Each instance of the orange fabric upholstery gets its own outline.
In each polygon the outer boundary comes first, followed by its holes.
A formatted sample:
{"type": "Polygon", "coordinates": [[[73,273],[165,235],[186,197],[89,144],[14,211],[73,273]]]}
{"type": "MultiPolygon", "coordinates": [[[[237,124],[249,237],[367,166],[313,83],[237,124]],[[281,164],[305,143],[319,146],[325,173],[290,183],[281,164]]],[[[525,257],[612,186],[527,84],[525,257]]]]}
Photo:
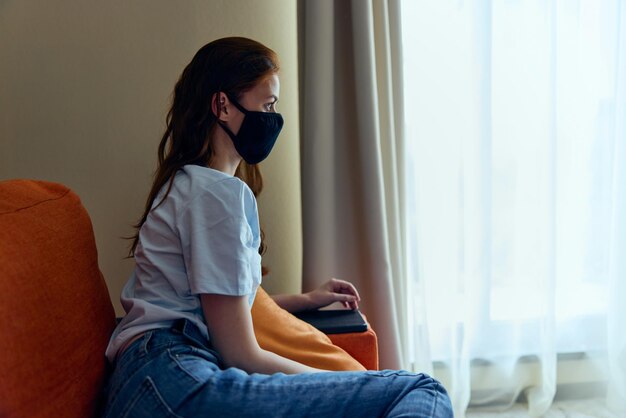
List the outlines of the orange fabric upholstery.
{"type": "Polygon", "coordinates": [[[257,293],[252,309],[252,315],[255,333],[260,346],[265,349],[299,362],[310,366],[327,370],[340,371],[378,369],[378,356],[376,335],[370,329],[363,333],[337,334],[328,336],[279,307],[267,293],[260,287],[257,293]],[[333,344],[336,338],[339,344],[333,344]]]}
{"type": "Polygon", "coordinates": [[[99,394],[105,374],[104,350],[115,324],[115,315],[104,280],[98,268],[96,247],[90,220],[78,197],[64,186],[52,183],[22,180],[0,182],[0,417],[93,417],[98,407],[99,394]]]}
{"type": "Polygon", "coordinates": [[[378,344],[377,335],[368,323],[368,328],[366,332],[335,334],[327,335],[333,344],[340,347],[344,350],[360,363],[368,370],[379,370],[378,344]]]}

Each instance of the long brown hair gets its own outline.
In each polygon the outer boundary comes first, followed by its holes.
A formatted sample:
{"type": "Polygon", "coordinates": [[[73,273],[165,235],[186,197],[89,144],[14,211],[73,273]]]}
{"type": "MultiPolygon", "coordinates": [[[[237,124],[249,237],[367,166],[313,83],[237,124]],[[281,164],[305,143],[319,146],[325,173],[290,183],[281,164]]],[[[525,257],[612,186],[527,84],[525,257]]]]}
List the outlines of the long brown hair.
{"type": "MultiPolygon", "coordinates": [[[[243,93],[251,89],[261,80],[267,76],[278,72],[279,66],[276,53],[260,43],[250,39],[239,37],[230,37],[216,40],[202,47],[183,71],[174,89],[172,104],[166,118],[166,128],[158,148],[158,164],[142,217],[134,226],[136,230],[133,236],[129,256],[133,257],[138,243],[139,231],[146,219],[160,190],[168,183],[166,193],[157,206],[163,202],[170,192],[176,172],[187,164],[207,166],[212,154],[211,144],[214,131],[217,125],[217,118],[211,109],[214,93],[223,92],[239,99],[243,93]]],[[[234,175],[245,181],[257,197],[263,188],[262,176],[257,165],[250,165],[242,160],[234,175]]],[[[260,255],[265,252],[264,234],[261,229],[260,255]]]]}

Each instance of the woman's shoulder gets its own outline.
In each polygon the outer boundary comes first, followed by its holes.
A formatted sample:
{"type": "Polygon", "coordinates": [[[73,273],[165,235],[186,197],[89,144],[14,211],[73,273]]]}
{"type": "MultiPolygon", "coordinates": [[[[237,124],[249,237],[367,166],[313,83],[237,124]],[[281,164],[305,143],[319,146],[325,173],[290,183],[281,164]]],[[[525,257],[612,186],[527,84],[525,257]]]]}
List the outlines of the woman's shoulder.
{"type": "Polygon", "coordinates": [[[174,186],[186,202],[197,201],[222,206],[226,209],[236,210],[237,207],[248,207],[252,206],[256,208],[256,202],[253,194],[247,184],[237,177],[206,167],[191,165],[186,165],[180,171],[176,177],[174,186]]]}
{"type": "Polygon", "coordinates": [[[177,173],[174,182],[174,186],[193,192],[199,192],[203,190],[211,192],[213,191],[218,192],[231,189],[238,189],[242,187],[242,183],[241,179],[211,168],[195,165],[184,165],[177,173]]]}

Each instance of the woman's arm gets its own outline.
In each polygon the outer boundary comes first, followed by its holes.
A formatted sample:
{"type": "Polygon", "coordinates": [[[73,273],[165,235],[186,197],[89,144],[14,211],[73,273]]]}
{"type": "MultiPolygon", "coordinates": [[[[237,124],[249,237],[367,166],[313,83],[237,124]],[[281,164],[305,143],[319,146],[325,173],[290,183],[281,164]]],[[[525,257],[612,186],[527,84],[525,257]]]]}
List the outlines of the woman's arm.
{"type": "Polygon", "coordinates": [[[247,296],[229,296],[213,294],[201,294],[201,302],[212,344],[222,358],[227,367],[235,367],[251,373],[271,374],[281,372],[288,374],[319,372],[324,370],[312,368],[265,350],[259,346],[254,333],[249,305],[247,296]]]}
{"type": "Polygon", "coordinates": [[[317,289],[307,293],[290,295],[290,294],[271,295],[272,299],[282,308],[291,313],[306,310],[316,309],[330,304],[336,302],[340,302],[346,307],[352,309],[357,309],[360,298],[356,288],[349,282],[333,278],[317,289]]]}

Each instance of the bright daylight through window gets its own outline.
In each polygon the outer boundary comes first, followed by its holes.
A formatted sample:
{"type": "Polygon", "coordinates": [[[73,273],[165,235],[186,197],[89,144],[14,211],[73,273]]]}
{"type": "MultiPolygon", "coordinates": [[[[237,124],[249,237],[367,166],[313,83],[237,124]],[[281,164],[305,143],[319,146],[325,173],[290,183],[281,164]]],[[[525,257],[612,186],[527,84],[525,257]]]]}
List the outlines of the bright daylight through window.
{"type": "Polygon", "coordinates": [[[626,190],[626,178],[616,176],[626,157],[615,151],[625,143],[625,28],[620,26],[625,6],[617,1],[544,2],[540,1],[406,1],[402,3],[403,48],[406,126],[406,175],[415,181],[407,182],[408,267],[412,301],[410,350],[419,364],[419,353],[428,350],[431,360],[449,364],[453,375],[474,359],[485,359],[499,366],[510,383],[516,361],[525,356],[535,356],[547,371],[559,353],[595,353],[605,357],[610,343],[606,330],[614,308],[609,302],[616,269],[626,255],[625,241],[616,235],[615,221],[626,214],[617,212],[626,190]]]}

